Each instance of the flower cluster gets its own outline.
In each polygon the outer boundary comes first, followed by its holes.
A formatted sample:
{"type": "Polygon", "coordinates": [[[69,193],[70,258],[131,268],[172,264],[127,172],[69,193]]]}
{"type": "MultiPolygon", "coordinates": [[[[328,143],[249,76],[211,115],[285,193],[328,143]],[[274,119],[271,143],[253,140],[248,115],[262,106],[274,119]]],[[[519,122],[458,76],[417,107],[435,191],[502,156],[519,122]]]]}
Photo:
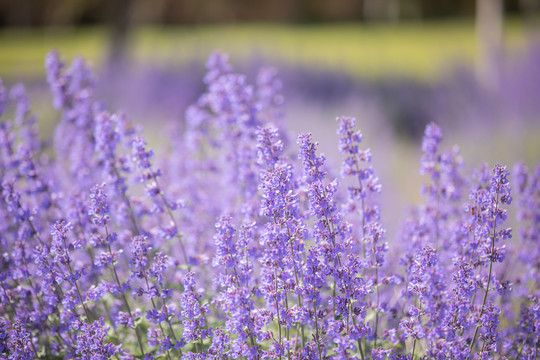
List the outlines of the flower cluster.
{"type": "Polygon", "coordinates": [[[386,234],[387,221],[378,201],[382,189],[377,172],[377,155],[362,146],[363,136],[354,117],[339,117],[336,144],[342,158],[341,177],[338,181],[312,135],[304,132],[293,145],[283,121],[281,86],[274,69],[262,69],[253,85],[245,75],[234,73],[226,55],[214,52],[208,61],[203,94],[188,109],[182,126],[173,130],[167,157],[152,148],[124,112],[109,112],[93,95],[95,80],[88,65],[80,58],[67,67],[56,51],[46,57],[47,77],[60,118],[51,141],[41,139],[29,99],[20,84],[10,90],[0,85],[0,359],[244,359],[316,360],[375,359],[532,359],[537,356],[540,337],[540,219],[540,166],[530,170],[520,162],[512,173],[504,165],[482,165],[467,177],[457,145],[444,150],[442,129],[433,122],[427,126],[421,146],[420,173],[425,175],[421,203],[411,209],[396,241],[386,234]]]}

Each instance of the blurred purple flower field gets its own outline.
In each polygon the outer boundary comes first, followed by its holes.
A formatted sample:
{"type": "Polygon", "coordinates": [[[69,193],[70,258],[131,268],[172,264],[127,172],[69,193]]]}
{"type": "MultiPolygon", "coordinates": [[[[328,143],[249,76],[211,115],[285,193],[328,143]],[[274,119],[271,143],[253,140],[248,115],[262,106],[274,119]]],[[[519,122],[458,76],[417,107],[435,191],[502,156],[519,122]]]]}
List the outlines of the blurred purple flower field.
{"type": "Polygon", "coordinates": [[[484,150],[498,156],[496,139],[482,145],[483,136],[502,135],[504,147],[527,132],[535,142],[539,129],[540,52],[533,46],[526,54],[501,62],[491,84],[482,83],[472,69],[462,68],[429,85],[400,77],[376,82],[353,80],[344,73],[318,71],[281,65],[271,69],[256,61],[241,73],[235,72],[226,55],[216,52],[209,57],[204,72],[200,63],[178,70],[138,67],[108,70],[97,78],[82,58],[67,64],[55,50],[46,57],[48,96],[38,83],[30,98],[22,85],[0,86],[0,249],[0,359],[318,359],[535,359],[540,346],[540,227],[540,167],[537,142],[529,149],[526,138],[497,164],[482,163],[476,157],[470,166],[464,166],[469,154],[444,142],[443,132],[471,138],[478,156],[484,150]],[[40,114],[53,130],[38,130],[40,114]],[[411,184],[420,183],[420,196],[411,195],[411,184]],[[36,114],[31,105],[34,96],[41,103],[36,114]],[[41,104],[51,98],[54,111],[41,104]],[[414,151],[406,162],[399,156],[414,151]]]}

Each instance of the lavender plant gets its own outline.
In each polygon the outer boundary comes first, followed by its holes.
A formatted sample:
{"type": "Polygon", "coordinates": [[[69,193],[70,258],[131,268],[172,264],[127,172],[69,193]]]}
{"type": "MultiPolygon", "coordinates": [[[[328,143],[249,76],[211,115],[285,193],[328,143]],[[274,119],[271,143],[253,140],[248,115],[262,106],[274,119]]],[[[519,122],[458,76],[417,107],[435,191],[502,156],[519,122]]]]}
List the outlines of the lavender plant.
{"type": "Polygon", "coordinates": [[[290,359],[485,359],[497,358],[535,359],[540,345],[539,264],[540,167],[531,172],[522,164],[516,165],[512,192],[509,169],[501,165],[479,167],[470,177],[465,175],[457,146],[441,152],[442,129],[434,123],[428,125],[422,142],[421,173],[426,175],[422,203],[413,208],[400,234],[402,243],[386,238],[384,212],[378,205],[378,194],[382,192],[369,149],[361,149],[363,136],[352,117],[338,117],[337,144],[343,160],[339,182],[310,133],[300,134],[294,147],[283,121],[281,86],[274,69],[262,69],[255,84],[233,70],[226,56],[215,52],[208,60],[204,94],[186,112],[185,122],[174,131],[168,156],[159,157],[123,112],[111,113],[93,96],[94,79],[86,62],[77,58],[68,69],[56,51],[46,57],[47,77],[59,119],[52,141],[41,139],[28,97],[20,84],[8,90],[0,82],[0,247],[0,359],[290,359]],[[516,206],[517,232],[507,226],[510,207],[516,206]]]}

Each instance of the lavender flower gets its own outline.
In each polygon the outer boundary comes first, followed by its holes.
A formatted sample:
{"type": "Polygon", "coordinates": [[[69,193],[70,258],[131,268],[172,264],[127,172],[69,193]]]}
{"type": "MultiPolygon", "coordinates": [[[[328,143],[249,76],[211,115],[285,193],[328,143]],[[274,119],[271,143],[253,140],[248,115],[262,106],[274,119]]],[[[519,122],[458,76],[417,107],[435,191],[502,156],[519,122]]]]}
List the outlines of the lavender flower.
{"type": "Polygon", "coordinates": [[[104,191],[104,184],[96,185],[91,189],[90,194],[90,199],[91,203],[87,214],[91,217],[93,223],[98,226],[103,227],[107,226],[107,225],[110,220],[109,211],[109,204],[107,201],[107,195],[104,191]]]}
{"type": "Polygon", "coordinates": [[[281,86],[274,69],[262,70],[253,85],[245,75],[234,73],[226,55],[215,53],[208,59],[204,94],[187,110],[185,122],[177,123],[167,154],[154,153],[123,112],[112,112],[94,98],[95,79],[82,58],[65,65],[56,50],[46,55],[47,79],[61,117],[51,139],[42,139],[29,97],[20,84],[8,90],[0,83],[0,115],[14,118],[0,122],[0,359],[58,358],[75,359],[254,359],[479,359],[502,358],[531,359],[537,356],[540,336],[538,216],[540,168],[515,167],[515,191],[511,191],[507,168],[482,166],[470,176],[463,176],[463,162],[457,146],[442,150],[442,130],[436,123],[428,124],[422,142],[421,173],[425,175],[422,203],[411,210],[397,241],[387,240],[384,224],[398,220],[385,218],[377,203],[381,188],[371,150],[362,147],[363,136],[352,117],[338,117],[338,148],[343,158],[339,182],[309,133],[298,136],[299,154],[295,159],[283,118],[281,86]],[[517,232],[505,225],[508,214],[517,214],[517,232]],[[469,204],[461,204],[465,192],[470,191],[469,204]]]}
{"type": "Polygon", "coordinates": [[[208,303],[200,304],[201,295],[197,293],[195,288],[194,273],[190,272],[184,277],[184,291],[180,298],[181,317],[184,326],[183,339],[187,342],[196,342],[200,340],[201,342],[212,334],[212,328],[206,328],[206,317],[210,312],[208,303]]]}
{"type": "Polygon", "coordinates": [[[107,333],[105,323],[103,318],[98,319],[100,320],[95,321],[91,324],[83,324],[80,332],[78,333],[76,345],[76,350],[78,354],[77,359],[86,360],[105,360],[110,358],[120,352],[120,346],[117,346],[111,343],[104,343],[107,333]]]}
{"type": "Polygon", "coordinates": [[[0,116],[4,113],[5,109],[6,101],[6,90],[3,84],[1,78],[0,80],[0,116]]]}
{"type": "Polygon", "coordinates": [[[27,330],[19,320],[14,323],[11,326],[7,336],[6,346],[9,354],[9,359],[20,360],[28,360],[34,358],[36,355],[35,348],[32,342],[31,334],[27,330]]]}

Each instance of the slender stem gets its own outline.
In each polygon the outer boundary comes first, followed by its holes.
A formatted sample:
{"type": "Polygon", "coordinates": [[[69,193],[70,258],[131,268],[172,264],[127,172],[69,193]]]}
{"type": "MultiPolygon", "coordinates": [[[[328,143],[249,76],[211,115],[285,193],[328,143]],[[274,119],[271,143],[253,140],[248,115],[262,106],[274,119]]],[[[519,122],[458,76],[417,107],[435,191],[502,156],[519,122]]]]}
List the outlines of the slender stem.
{"type": "MultiPolygon", "coordinates": [[[[277,269],[275,269],[275,303],[276,309],[277,321],[279,337],[279,343],[281,347],[282,345],[282,334],[280,316],[279,311],[278,294],[277,269]]],[[[281,355],[279,355],[279,359],[281,360],[281,355]]]]}
{"type": "Polygon", "coordinates": [[[337,320],[338,317],[336,313],[336,306],[335,302],[336,298],[336,280],[334,276],[334,280],[332,286],[332,292],[333,300],[332,298],[333,311],[333,315],[335,320],[337,320]]]}
{"type": "Polygon", "coordinates": [[[39,358],[37,349],[36,348],[32,340],[32,336],[30,336],[29,341],[33,350],[34,353],[37,358],[39,358]]]}
{"type": "MultiPolygon", "coordinates": [[[[293,263],[295,264],[294,259],[294,252],[292,240],[292,236],[289,225],[286,221],[285,225],[286,224],[287,231],[290,247],[291,255],[291,259],[293,259],[293,263]]],[[[305,345],[304,326],[304,325],[300,325],[301,331],[301,336],[302,346],[304,349],[305,345]]],[[[299,281],[298,272],[295,265],[293,265],[296,286],[300,285],[299,281]]],[[[303,301],[302,296],[299,292],[297,295],[298,303],[298,307],[301,309],[303,301]]],[[[296,341],[295,343],[295,349],[296,347],[296,341]]]]}
{"type": "MultiPolygon", "coordinates": [[[[113,324],[114,324],[113,320],[112,319],[111,313],[106,301],[102,301],[103,307],[108,318],[110,323],[113,324]]],[[[114,335],[118,340],[118,335],[116,330],[116,326],[113,326],[113,331],[114,335]]]]}
{"type": "Polygon", "coordinates": [[[314,300],[313,302],[314,316],[316,332],[316,340],[317,348],[319,356],[319,360],[322,360],[322,356],[320,344],[320,336],[318,324],[318,319],[317,321],[318,316],[316,307],[315,302],[314,300]]]}
{"type": "Polygon", "coordinates": [[[523,341],[523,342],[518,353],[516,357],[516,360],[519,360],[521,356],[523,350],[528,339],[530,335],[530,332],[529,332],[523,341]]]}
{"type": "Polygon", "coordinates": [[[434,248],[438,248],[439,239],[440,235],[439,222],[440,202],[440,187],[439,182],[436,178],[434,181],[435,182],[436,194],[436,204],[435,225],[435,229],[434,248]]]}
{"type": "MultiPolygon", "coordinates": [[[[77,293],[81,302],[83,309],[89,321],[93,321],[94,317],[90,314],[92,314],[85,304],[84,300],[83,299],[76,280],[75,279],[74,283],[76,290],[77,293]]],[[[69,270],[73,273],[71,269],[69,270]]]]}
{"type": "Polygon", "coordinates": [[[13,316],[10,316],[9,318],[12,323],[14,319],[17,315],[17,313],[15,309],[12,301],[11,298],[5,289],[3,282],[0,282],[0,286],[4,292],[5,295],[8,301],[9,306],[10,306],[13,313],[13,316]]]}
{"type": "Polygon", "coordinates": [[[160,186],[156,175],[154,171],[150,168],[151,175],[159,191],[158,192],[159,195],[174,226],[176,231],[176,237],[178,240],[184,260],[187,267],[190,272],[190,266],[188,257],[182,240],[182,236],[179,234],[179,230],[178,225],[174,216],[165,198],[160,186]]]}
{"type": "MultiPolygon", "coordinates": [[[[360,174],[361,173],[359,165],[357,160],[355,157],[355,164],[356,170],[358,174],[357,181],[358,179],[359,188],[361,199],[362,223],[362,238],[361,242],[362,246],[362,254],[364,259],[366,258],[365,241],[364,242],[365,234],[366,219],[365,212],[365,197],[361,195],[364,187],[360,174]]],[[[379,303],[380,299],[378,282],[378,265],[375,260],[375,275],[376,297],[375,319],[374,340],[374,347],[377,347],[378,326],[379,320],[379,303]]],[[[376,257],[376,251],[375,240],[373,243],[373,253],[376,257]]],[[[365,276],[365,267],[362,271],[362,276],[365,276]]]]}
{"type": "Polygon", "coordinates": [[[376,349],[377,345],[377,337],[379,321],[379,308],[380,294],[378,280],[378,267],[375,267],[375,278],[376,294],[376,298],[375,319],[374,340],[374,346],[376,349]]]}
{"type": "MultiPolygon", "coordinates": [[[[113,275],[119,288],[120,293],[124,303],[125,304],[131,319],[133,319],[133,315],[130,307],[126,297],[125,296],[124,292],[121,291],[121,285],[116,269],[114,262],[111,264],[113,275]]],[[[141,351],[141,356],[145,357],[144,356],[145,352],[142,344],[141,337],[138,327],[134,323],[134,328],[136,335],[139,347],[141,351]]],[[[108,232],[107,227],[105,227],[107,239],[107,245],[109,253],[112,259],[112,251],[109,241],[108,243],[109,236],[108,232]]]]}
{"type": "Polygon", "coordinates": [[[176,343],[177,339],[177,338],[173,329],[170,321],[168,312],[165,300],[165,298],[162,298],[164,311],[166,316],[166,321],[168,325],[171,334],[176,343]]]}
{"type": "MultiPolygon", "coordinates": [[[[140,234],[141,232],[137,224],[133,209],[130,201],[125,190],[123,188],[121,192],[122,193],[122,197],[125,203],[128,208],[129,213],[131,222],[136,234],[140,234]]],[[[118,170],[116,166],[116,160],[114,157],[112,167],[116,177],[119,178],[121,177],[118,170]]]]}
{"type": "MultiPolygon", "coordinates": [[[[146,283],[147,289],[148,290],[150,290],[149,282],[147,276],[145,272],[145,269],[143,269],[144,278],[146,283]]],[[[150,298],[154,310],[158,311],[157,307],[153,298],[150,298]]],[[[160,321],[158,324],[158,325],[163,335],[165,332],[161,323],[160,321]]],[[[169,360],[170,358],[170,351],[168,350],[166,351],[167,357],[169,360]]]]}
{"type": "MultiPolygon", "coordinates": [[[[290,338],[290,330],[287,326],[285,330],[286,331],[287,347],[287,354],[288,360],[292,359],[291,358],[290,353],[290,348],[289,344],[290,338]]],[[[287,296],[285,296],[285,306],[287,311],[287,313],[289,309],[287,296]]]]}
{"type": "MultiPolygon", "coordinates": [[[[27,218],[27,221],[32,231],[32,232],[41,244],[45,246],[45,244],[42,240],[39,233],[34,226],[33,223],[30,218],[27,218]]],[[[20,202],[21,201],[18,201],[18,205],[22,210],[22,206],[20,202]]]]}
{"type": "MultiPolygon", "coordinates": [[[[76,214],[77,212],[77,216],[78,222],[77,220],[79,231],[79,235],[83,240],[85,237],[85,229],[83,225],[81,224],[83,223],[81,217],[79,209],[77,209],[76,214]]],[[[85,250],[87,253],[91,261],[91,264],[94,264],[95,260],[95,256],[92,247],[85,246],[85,250]]]]}
{"type": "MultiPolygon", "coordinates": [[[[74,280],[72,285],[75,285],[76,291],[78,296],[80,300],[84,311],[87,317],[88,321],[93,321],[94,316],[91,316],[91,312],[90,311],[85,304],[84,300],[81,294],[79,287],[77,283],[77,280],[74,280]]],[[[62,239],[66,254],[67,258],[67,263],[70,274],[74,274],[73,267],[72,269],[71,262],[71,258],[69,257],[68,250],[68,246],[66,242],[66,240],[64,236],[62,236],[62,239]]]]}
{"type": "MultiPolygon", "coordinates": [[[[495,214],[495,217],[493,227],[493,233],[491,241],[490,258],[490,263],[488,276],[488,280],[484,296],[480,313],[477,320],[477,323],[474,334],[469,347],[471,351],[472,351],[480,326],[480,321],[482,316],[484,312],[484,309],[487,299],[491,282],[492,275],[493,261],[494,263],[493,255],[495,246],[496,230],[497,219],[495,214]]],[[[497,192],[496,202],[496,206],[495,213],[497,212],[499,194],[497,192]]]]}
{"type": "MultiPolygon", "coordinates": [[[[366,359],[365,358],[365,357],[361,343],[360,339],[358,339],[357,342],[358,347],[361,357],[362,360],[366,359]]],[[[350,303],[351,313],[351,318],[353,322],[353,325],[356,325],[356,320],[354,316],[354,314],[352,310],[352,303],[350,303]]]]}
{"type": "MultiPolygon", "coordinates": [[[[240,281],[236,268],[235,264],[233,267],[234,275],[234,279],[237,286],[238,287],[240,287],[240,281]]],[[[252,331],[248,328],[247,331],[249,337],[252,345],[255,346],[256,344],[252,331]]],[[[257,359],[259,359],[259,354],[257,354],[257,359]]],[[[228,253],[228,250],[227,251],[228,253]]]]}
{"type": "MultiPolygon", "coordinates": [[[[34,295],[38,302],[42,310],[44,307],[43,303],[41,299],[38,295],[38,293],[30,275],[29,268],[28,270],[28,265],[24,251],[24,246],[22,250],[23,250],[22,259],[25,266],[26,273],[28,274],[28,281],[34,293],[34,295]]],[[[56,284],[57,286],[59,285],[57,284],[56,284]]]]}
{"type": "MultiPolygon", "coordinates": [[[[141,231],[137,223],[133,208],[130,200],[125,190],[122,190],[122,197],[128,209],[131,223],[137,235],[141,234],[141,231]]],[[[166,316],[166,321],[169,328],[169,332],[172,336],[176,343],[177,339],[172,326],[168,317],[167,308],[165,303],[165,299],[163,297],[163,303],[164,309],[166,316]]],[[[119,172],[116,166],[116,161],[115,159],[112,168],[117,178],[121,178],[119,172]]],[[[144,271],[144,276],[147,287],[147,289],[150,289],[148,279],[146,274],[144,271]]],[[[153,297],[151,300],[154,309],[157,311],[157,307],[155,303],[153,297]]],[[[163,334],[165,333],[160,322],[159,327],[163,334]]],[[[171,351],[167,350],[167,356],[170,360],[170,352],[171,351]]],[[[166,207],[168,205],[165,203],[166,207]]]]}

